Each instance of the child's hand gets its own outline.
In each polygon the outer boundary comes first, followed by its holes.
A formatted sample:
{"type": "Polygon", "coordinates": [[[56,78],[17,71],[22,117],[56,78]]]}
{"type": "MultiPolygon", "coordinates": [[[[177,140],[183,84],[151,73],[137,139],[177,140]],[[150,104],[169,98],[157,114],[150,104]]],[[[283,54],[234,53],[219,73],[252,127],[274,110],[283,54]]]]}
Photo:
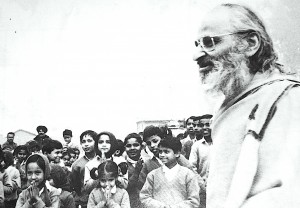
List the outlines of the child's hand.
{"type": "Polygon", "coordinates": [[[30,201],[28,202],[31,204],[35,204],[33,203],[37,202],[40,197],[39,196],[39,190],[36,183],[32,183],[28,188],[30,201]]]}
{"type": "Polygon", "coordinates": [[[106,206],[106,201],[100,201],[97,205],[98,208],[105,208],[106,206]]]}
{"type": "Polygon", "coordinates": [[[107,207],[110,208],[114,208],[115,207],[117,203],[112,200],[114,199],[109,199],[106,204],[107,207]]]}
{"type": "Polygon", "coordinates": [[[143,165],[143,161],[141,157],[137,162],[136,164],[135,171],[137,171],[139,173],[142,169],[143,165]]]}

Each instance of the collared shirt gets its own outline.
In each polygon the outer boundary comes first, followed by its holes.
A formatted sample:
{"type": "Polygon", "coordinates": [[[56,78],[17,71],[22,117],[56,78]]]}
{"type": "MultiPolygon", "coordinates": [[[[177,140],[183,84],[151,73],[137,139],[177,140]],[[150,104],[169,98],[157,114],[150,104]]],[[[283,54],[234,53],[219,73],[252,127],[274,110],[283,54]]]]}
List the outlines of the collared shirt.
{"type": "Polygon", "coordinates": [[[173,180],[176,176],[178,172],[179,168],[178,162],[172,169],[171,167],[171,169],[164,165],[162,167],[163,173],[164,171],[165,176],[169,182],[170,181],[173,180]]]}

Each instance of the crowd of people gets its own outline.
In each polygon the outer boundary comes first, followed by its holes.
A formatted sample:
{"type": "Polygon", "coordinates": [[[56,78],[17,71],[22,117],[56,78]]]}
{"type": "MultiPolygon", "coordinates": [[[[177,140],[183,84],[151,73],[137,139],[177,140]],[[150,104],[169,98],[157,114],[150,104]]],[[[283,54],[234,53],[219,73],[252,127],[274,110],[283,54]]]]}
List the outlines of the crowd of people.
{"type": "Polygon", "coordinates": [[[134,208],[145,207],[167,207],[176,203],[180,207],[200,207],[200,197],[205,199],[205,187],[208,167],[204,161],[209,157],[199,158],[199,148],[208,148],[211,143],[210,128],[210,121],[211,115],[190,116],[186,122],[187,129],[184,138],[177,138],[167,126],[147,126],[142,133],[129,133],[123,140],[119,140],[110,132],[103,132],[97,133],[91,130],[84,131],[80,136],[80,147],[74,144],[71,130],[67,129],[63,131],[64,142],[52,139],[46,135],[48,129],[44,126],[37,126],[38,135],[24,145],[17,145],[14,141],[14,132],[7,133],[7,141],[2,145],[0,156],[2,177],[0,186],[3,191],[0,195],[5,208],[18,207],[64,207],[68,208],[81,207],[130,207],[134,208]]]}
{"type": "Polygon", "coordinates": [[[0,152],[0,198],[1,206],[10,207],[39,207],[124,208],[178,208],[197,207],[220,208],[295,207],[300,207],[300,166],[298,162],[300,155],[300,122],[299,81],[285,71],[283,66],[277,62],[278,58],[271,39],[261,19],[249,8],[235,4],[221,4],[204,17],[195,44],[197,48],[194,58],[198,65],[201,81],[205,86],[206,91],[210,93],[222,94],[224,98],[219,108],[213,115],[191,116],[186,121],[186,132],[182,138],[175,137],[167,126],[147,126],[141,134],[131,132],[122,140],[117,140],[111,132],[97,132],[90,130],[84,131],[79,138],[81,147],[77,147],[72,140],[72,131],[67,129],[63,132],[64,144],[47,136],[47,129],[44,125],[37,128],[39,135],[25,145],[18,145],[13,142],[14,133],[9,132],[0,152]],[[81,148],[83,156],[78,156],[81,148]]]}

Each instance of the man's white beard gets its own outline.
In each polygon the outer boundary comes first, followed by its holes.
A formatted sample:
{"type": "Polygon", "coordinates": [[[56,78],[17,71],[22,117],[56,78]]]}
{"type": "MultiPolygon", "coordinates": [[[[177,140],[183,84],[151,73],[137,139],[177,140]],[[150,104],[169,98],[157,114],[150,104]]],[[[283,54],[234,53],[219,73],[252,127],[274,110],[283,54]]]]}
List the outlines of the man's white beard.
{"type": "Polygon", "coordinates": [[[229,52],[228,54],[218,57],[212,60],[213,64],[213,69],[207,73],[201,73],[200,75],[203,86],[206,93],[214,95],[218,95],[221,93],[225,95],[225,99],[231,99],[242,91],[243,91],[245,87],[248,83],[248,80],[250,76],[250,70],[247,64],[249,59],[244,55],[239,53],[233,52],[229,52]]]}

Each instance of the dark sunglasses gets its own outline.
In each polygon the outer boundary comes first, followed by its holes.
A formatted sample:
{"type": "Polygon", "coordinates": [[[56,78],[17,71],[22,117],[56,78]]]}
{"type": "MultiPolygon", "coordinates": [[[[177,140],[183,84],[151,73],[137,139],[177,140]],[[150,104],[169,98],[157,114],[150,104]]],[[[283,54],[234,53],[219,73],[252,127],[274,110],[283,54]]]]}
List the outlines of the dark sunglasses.
{"type": "Polygon", "coordinates": [[[202,49],[206,52],[209,52],[215,50],[215,45],[220,42],[221,38],[222,37],[235,34],[240,34],[256,32],[253,30],[247,30],[245,31],[240,31],[229,33],[222,34],[218,35],[210,36],[206,36],[202,37],[195,41],[195,46],[198,47],[200,45],[202,49]]]}

